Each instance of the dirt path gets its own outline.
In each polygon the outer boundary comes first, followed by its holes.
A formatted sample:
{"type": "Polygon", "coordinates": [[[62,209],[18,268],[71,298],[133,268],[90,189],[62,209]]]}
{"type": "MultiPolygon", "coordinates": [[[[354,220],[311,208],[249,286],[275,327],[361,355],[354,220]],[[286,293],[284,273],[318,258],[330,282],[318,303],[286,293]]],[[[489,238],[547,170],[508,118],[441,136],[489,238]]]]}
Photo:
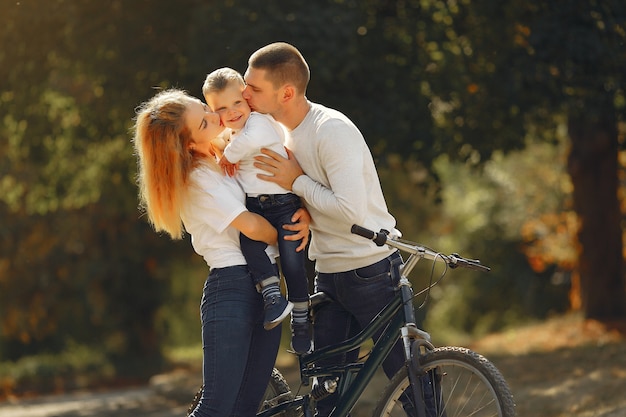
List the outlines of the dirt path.
{"type": "Polygon", "coordinates": [[[98,393],[79,393],[41,397],[35,400],[25,400],[14,403],[0,403],[0,417],[89,417],[94,416],[102,417],[115,416],[119,417],[134,416],[157,417],[184,416],[186,407],[155,393],[150,387],[144,387],[98,393]]]}
{"type": "MultiPolygon", "coordinates": [[[[594,323],[584,322],[576,318],[566,317],[541,324],[485,338],[470,347],[489,358],[500,370],[510,385],[516,401],[518,417],[626,417],[626,341],[623,330],[604,327],[594,323]]],[[[188,404],[200,380],[200,374],[181,371],[154,377],[149,386],[90,393],[77,393],[0,403],[0,417],[165,417],[184,416],[188,404]]],[[[369,416],[387,380],[380,374],[363,396],[353,413],[353,417],[369,416]]],[[[299,382],[293,359],[282,355],[279,364],[293,391],[297,390],[299,382]]]]}

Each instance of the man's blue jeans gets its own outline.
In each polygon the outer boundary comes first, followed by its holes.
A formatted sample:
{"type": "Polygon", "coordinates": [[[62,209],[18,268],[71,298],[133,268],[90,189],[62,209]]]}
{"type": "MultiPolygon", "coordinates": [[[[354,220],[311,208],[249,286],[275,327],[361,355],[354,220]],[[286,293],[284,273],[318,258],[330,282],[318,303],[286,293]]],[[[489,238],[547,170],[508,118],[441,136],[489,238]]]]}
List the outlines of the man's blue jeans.
{"type": "Polygon", "coordinates": [[[263,327],[263,298],[257,291],[251,279],[247,267],[244,265],[213,269],[205,283],[201,306],[202,337],[204,354],[203,371],[204,390],[199,404],[191,415],[192,417],[243,416],[255,416],[268,384],[280,343],[281,325],[267,332],[263,327]]]}
{"type": "MultiPolygon", "coordinates": [[[[368,325],[375,315],[386,306],[398,290],[400,275],[399,269],[402,264],[402,259],[399,253],[395,252],[387,258],[368,266],[354,270],[338,273],[318,273],[316,279],[316,292],[322,291],[329,295],[334,301],[322,307],[315,315],[314,332],[314,345],[316,349],[341,342],[355,335],[368,325]]],[[[383,364],[384,373],[390,378],[402,367],[405,361],[402,344],[399,340],[383,364]]],[[[343,355],[338,355],[325,361],[320,361],[319,365],[329,365],[356,361],[358,357],[358,349],[343,355]]],[[[327,416],[334,407],[337,395],[333,394],[317,403],[317,416],[327,416]]],[[[375,341],[380,336],[380,332],[374,335],[375,341]]]]}
{"type": "MultiPolygon", "coordinates": [[[[278,231],[278,246],[280,257],[280,264],[287,286],[289,300],[293,302],[308,302],[309,298],[308,283],[305,262],[306,251],[295,252],[301,241],[288,241],[283,237],[297,233],[281,228],[285,224],[294,224],[291,220],[293,215],[302,205],[300,198],[296,194],[290,193],[286,194],[271,194],[254,197],[247,197],[246,204],[249,211],[260,215],[267,219],[278,231]]],[[[267,245],[263,242],[252,240],[240,233],[241,248],[255,283],[259,284],[262,280],[275,274],[273,265],[265,253],[267,245]]]]}

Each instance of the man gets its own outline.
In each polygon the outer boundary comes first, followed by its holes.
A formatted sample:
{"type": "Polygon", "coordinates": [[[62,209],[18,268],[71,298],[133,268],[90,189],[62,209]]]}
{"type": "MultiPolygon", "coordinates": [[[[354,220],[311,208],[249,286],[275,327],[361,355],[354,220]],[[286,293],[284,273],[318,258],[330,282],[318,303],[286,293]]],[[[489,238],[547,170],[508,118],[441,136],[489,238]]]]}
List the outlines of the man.
{"type": "MultiPolygon", "coordinates": [[[[302,197],[312,217],[309,256],[316,264],[316,291],[324,291],[335,301],[321,309],[316,315],[314,334],[314,347],[319,348],[342,341],[358,333],[393,298],[399,279],[399,270],[402,260],[398,252],[387,247],[379,247],[350,232],[351,226],[357,224],[373,230],[394,230],[395,220],[388,211],[372,156],[360,131],[346,116],[339,112],[309,101],[306,97],[306,89],[310,78],[309,67],[297,48],[285,43],[273,43],[258,50],[250,57],[244,77],[247,85],[242,94],[253,110],[271,115],[287,129],[285,145],[289,151],[287,159],[269,150],[263,151],[268,157],[257,157],[256,166],[268,172],[259,178],[276,183],[302,197]]],[[[401,344],[397,344],[383,365],[386,375],[391,378],[404,362],[401,344]]],[[[318,403],[318,416],[327,416],[334,406],[336,396],[332,395],[318,403]]],[[[358,355],[356,351],[342,357],[333,358],[331,362],[354,361],[358,355]]]]}

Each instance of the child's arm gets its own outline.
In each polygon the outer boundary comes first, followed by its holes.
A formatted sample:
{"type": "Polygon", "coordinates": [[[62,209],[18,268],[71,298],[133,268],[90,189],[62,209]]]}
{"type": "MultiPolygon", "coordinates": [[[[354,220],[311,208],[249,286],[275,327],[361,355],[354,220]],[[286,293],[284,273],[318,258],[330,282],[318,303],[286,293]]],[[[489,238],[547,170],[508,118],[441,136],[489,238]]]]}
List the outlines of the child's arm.
{"type": "Polygon", "coordinates": [[[219,161],[219,165],[222,170],[223,170],[224,174],[230,176],[234,176],[238,168],[238,164],[234,164],[229,161],[226,157],[227,156],[222,156],[219,161]]]}

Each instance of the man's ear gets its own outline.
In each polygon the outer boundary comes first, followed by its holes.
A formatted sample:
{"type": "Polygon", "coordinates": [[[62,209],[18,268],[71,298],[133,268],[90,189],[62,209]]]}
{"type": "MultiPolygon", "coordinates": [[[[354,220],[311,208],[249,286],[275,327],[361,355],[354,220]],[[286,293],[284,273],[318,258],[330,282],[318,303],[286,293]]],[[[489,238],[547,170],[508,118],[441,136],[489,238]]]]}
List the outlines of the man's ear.
{"type": "Polygon", "coordinates": [[[289,101],[295,97],[296,93],[295,87],[293,85],[287,84],[283,87],[282,97],[280,101],[285,102],[289,101]]]}

